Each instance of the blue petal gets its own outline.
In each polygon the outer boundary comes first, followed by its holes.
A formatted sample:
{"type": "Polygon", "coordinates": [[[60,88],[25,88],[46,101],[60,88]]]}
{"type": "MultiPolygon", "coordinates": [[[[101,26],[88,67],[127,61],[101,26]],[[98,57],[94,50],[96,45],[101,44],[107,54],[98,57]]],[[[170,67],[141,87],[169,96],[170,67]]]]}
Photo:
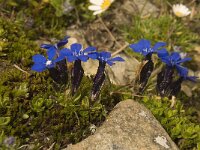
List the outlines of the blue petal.
{"type": "Polygon", "coordinates": [[[63,55],[60,56],[54,60],[55,63],[59,62],[65,59],[66,57],[63,55]]]}
{"type": "Polygon", "coordinates": [[[79,53],[82,48],[82,45],[77,43],[75,43],[71,45],[71,49],[73,53],[74,52],[79,53]]]}
{"type": "Polygon", "coordinates": [[[176,68],[178,72],[181,77],[186,77],[188,73],[188,69],[184,67],[179,65],[175,65],[176,68]]]}
{"type": "Polygon", "coordinates": [[[142,50],[142,49],[141,45],[137,44],[131,44],[130,47],[134,52],[136,52],[140,53],[142,50]]]}
{"type": "Polygon", "coordinates": [[[104,52],[100,52],[99,55],[104,58],[110,58],[111,57],[111,53],[109,52],[102,51],[104,52]]]}
{"type": "Polygon", "coordinates": [[[56,47],[61,47],[67,44],[68,43],[68,39],[71,37],[67,36],[65,37],[64,38],[64,39],[60,41],[56,44],[58,46],[56,47]]]}
{"type": "Polygon", "coordinates": [[[159,58],[165,57],[169,56],[169,54],[167,50],[165,49],[160,49],[162,50],[158,50],[157,53],[159,58]]]}
{"type": "Polygon", "coordinates": [[[40,48],[48,49],[52,47],[54,47],[54,45],[48,44],[41,44],[40,48]]]}
{"type": "Polygon", "coordinates": [[[166,43],[164,42],[158,42],[154,45],[153,49],[156,50],[160,48],[161,47],[166,46],[166,43]]]}
{"type": "Polygon", "coordinates": [[[113,62],[108,60],[108,61],[105,62],[110,66],[111,66],[115,63],[113,62]]]}
{"type": "Polygon", "coordinates": [[[187,76],[186,79],[187,80],[194,82],[196,82],[198,78],[199,77],[193,76],[187,76]]]}
{"type": "Polygon", "coordinates": [[[143,53],[141,54],[145,56],[149,53],[154,51],[149,51],[151,49],[151,45],[150,41],[145,39],[141,39],[138,43],[134,44],[132,44],[131,43],[130,48],[134,49],[132,50],[139,53],[143,53]],[[146,49],[147,51],[143,51],[146,49]]]}
{"type": "Polygon", "coordinates": [[[178,64],[188,61],[192,60],[192,58],[188,58],[190,57],[186,58],[185,58],[179,61],[177,61],[178,64]]]}
{"type": "Polygon", "coordinates": [[[169,56],[165,57],[163,57],[161,58],[162,62],[166,63],[168,66],[172,66],[172,64],[169,58],[169,56]]]}
{"type": "Polygon", "coordinates": [[[68,56],[67,59],[68,62],[72,62],[78,59],[76,58],[78,57],[72,56],[68,56]]]}
{"type": "Polygon", "coordinates": [[[181,60],[180,54],[177,52],[172,52],[171,55],[171,59],[175,62],[179,61],[180,60],[181,60]]]}
{"type": "Polygon", "coordinates": [[[66,48],[65,48],[61,50],[60,51],[59,56],[72,56],[73,54],[71,50],[66,48]]]}
{"type": "Polygon", "coordinates": [[[54,56],[55,58],[56,52],[56,48],[55,47],[51,47],[51,48],[47,50],[48,59],[51,60],[53,60],[54,56]]]}
{"type": "Polygon", "coordinates": [[[140,45],[142,45],[143,49],[146,48],[148,49],[151,48],[151,44],[149,40],[143,39],[142,39],[137,43],[140,45]]]}
{"type": "Polygon", "coordinates": [[[90,46],[91,47],[87,47],[84,51],[83,49],[83,53],[86,53],[96,51],[96,47],[90,46]]]}
{"type": "Polygon", "coordinates": [[[32,57],[33,61],[33,62],[38,63],[46,63],[46,59],[43,55],[37,54],[32,57]]]}
{"type": "Polygon", "coordinates": [[[97,59],[98,55],[97,53],[90,53],[89,52],[88,57],[92,59],[97,59]]]}
{"type": "Polygon", "coordinates": [[[78,56],[78,60],[79,59],[84,62],[86,62],[88,60],[88,56],[83,55],[79,55],[81,56],[78,56]]]}
{"type": "Polygon", "coordinates": [[[116,58],[112,58],[108,60],[113,62],[116,61],[122,61],[120,62],[125,61],[123,58],[119,57],[114,57],[116,58]]]}
{"type": "Polygon", "coordinates": [[[38,72],[41,72],[45,70],[46,68],[45,64],[34,64],[31,68],[31,70],[38,72]]]}

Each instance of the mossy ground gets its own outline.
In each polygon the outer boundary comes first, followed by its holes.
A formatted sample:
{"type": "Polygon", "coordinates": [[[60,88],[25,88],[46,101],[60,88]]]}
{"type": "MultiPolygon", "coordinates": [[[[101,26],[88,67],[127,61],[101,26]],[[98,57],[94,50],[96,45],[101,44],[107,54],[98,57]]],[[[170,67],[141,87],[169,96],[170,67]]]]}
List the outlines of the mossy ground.
{"type": "MultiPolygon", "coordinates": [[[[70,143],[77,143],[92,133],[89,128],[92,123],[98,126],[104,121],[107,115],[118,102],[132,97],[132,91],[127,87],[114,86],[107,80],[103,88],[99,99],[89,111],[89,105],[90,91],[92,83],[92,77],[84,77],[80,88],[74,97],[70,96],[70,84],[62,86],[57,84],[50,79],[47,71],[40,73],[35,73],[30,70],[32,63],[32,55],[39,53],[44,53],[39,47],[38,41],[49,40],[54,43],[56,41],[52,38],[60,39],[65,36],[65,30],[72,25],[80,26],[80,20],[83,27],[96,19],[91,12],[87,10],[88,3],[83,0],[76,0],[71,2],[72,11],[66,6],[62,5],[62,0],[58,1],[54,0],[50,1],[45,1],[33,0],[28,2],[15,0],[1,0],[0,37],[0,78],[0,147],[3,149],[15,149],[21,147],[21,149],[44,149],[54,145],[54,149],[58,149],[66,147],[70,143]],[[13,136],[15,139],[14,144],[9,144],[8,139],[13,136]],[[24,72],[12,65],[16,65],[27,72],[24,72]]],[[[137,41],[142,38],[147,38],[153,42],[160,41],[164,41],[168,43],[168,49],[172,51],[174,45],[181,46],[185,52],[192,56],[196,54],[193,50],[193,45],[198,43],[200,37],[197,33],[199,28],[196,24],[200,18],[198,13],[193,21],[183,20],[178,20],[165,11],[159,18],[143,18],[134,14],[131,26],[118,26],[116,32],[130,43],[133,39],[137,41]]],[[[200,127],[195,108],[196,107],[190,106],[185,107],[185,103],[188,99],[198,105],[200,88],[197,88],[193,93],[192,98],[188,98],[184,93],[181,93],[174,108],[170,108],[170,101],[167,99],[158,99],[148,91],[143,95],[151,98],[134,98],[143,103],[150,109],[172,138],[178,145],[182,149],[196,149],[200,148],[200,127]]],[[[130,55],[139,59],[142,57],[131,52],[128,49],[124,51],[130,55]]],[[[194,60],[189,66],[197,70],[198,66],[194,60]]],[[[150,82],[148,88],[154,86],[154,82],[150,82]]],[[[168,3],[164,3],[165,8],[164,10],[168,8],[168,3]]],[[[157,1],[153,2],[159,6],[157,1]]]]}

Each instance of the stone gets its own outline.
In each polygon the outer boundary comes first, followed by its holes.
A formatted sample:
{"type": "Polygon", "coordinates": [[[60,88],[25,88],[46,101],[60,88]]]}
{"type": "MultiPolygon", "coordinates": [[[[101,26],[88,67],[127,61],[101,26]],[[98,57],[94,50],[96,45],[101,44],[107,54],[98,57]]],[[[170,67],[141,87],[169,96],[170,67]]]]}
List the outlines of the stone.
{"type": "Polygon", "coordinates": [[[103,125],[98,128],[95,133],[79,143],[74,145],[70,145],[62,150],[168,150],[166,149],[174,150],[178,150],[178,149],[174,142],[170,138],[169,136],[160,124],[155,118],[150,111],[141,104],[133,100],[126,100],[117,104],[113,110],[108,116],[106,120],[103,125]]]}
{"type": "Polygon", "coordinates": [[[128,56],[129,55],[123,54],[122,54],[117,55],[121,57],[126,61],[122,62],[116,62],[116,64],[110,67],[107,67],[107,71],[109,76],[110,81],[114,84],[119,85],[125,85],[130,84],[134,82],[137,75],[137,73],[139,70],[140,63],[136,58],[128,56]]]}
{"type": "Polygon", "coordinates": [[[113,21],[112,22],[116,25],[129,25],[131,22],[133,18],[133,16],[137,14],[138,15],[139,13],[141,17],[144,18],[152,16],[154,17],[158,16],[159,12],[159,9],[148,0],[122,0],[117,3],[117,2],[113,4],[115,6],[113,10],[112,9],[113,15],[111,16],[113,21]]]}

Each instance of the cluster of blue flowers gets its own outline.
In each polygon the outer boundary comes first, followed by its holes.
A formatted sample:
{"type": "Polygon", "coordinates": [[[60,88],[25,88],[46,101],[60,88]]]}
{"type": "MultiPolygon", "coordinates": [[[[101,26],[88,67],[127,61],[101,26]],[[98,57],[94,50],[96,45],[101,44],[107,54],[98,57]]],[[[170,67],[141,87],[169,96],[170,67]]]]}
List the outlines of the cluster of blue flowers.
{"type": "MultiPolygon", "coordinates": [[[[72,44],[69,48],[64,48],[62,47],[68,43],[68,37],[65,38],[54,45],[46,44],[42,44],[40,48],[46,49],[47,55],[47,59],[45,56],[38,54],[33,56],[34,65],[32,66],[32,70],[39,72],[41,72],[48,69],[53,80],[57,82],[57,83],[66,84],[68,80],[67,62],[73,62],[74,65],[71,71],[71,83],[72,87],[71,92],[73,96],[80,85],[84,72],[81,63],[86,62],[90,59],[97,60],[99,61],[99,66],[96,74],[93,80],[93,86],[91,90],[91,99],[95,100],[98,96],[105,79],[105,67],[107,63],[110,67],[117,61],[125,61],[120,57],[111,58],[111,53],[104,51],[98,53],[96,47],[90,46],[84,49],[82,45],[77,43],[72,44]]],[[[140,94],[143,93],[154,68],[154,63],[152,59],[152,54],[157,54],[161,61],[166,64],[160,73],[158,73],[156,86],[157,92],[160,96],[166,96],[170,97],[172,96],[176,96],[180,90],[182,82],[185,80],[196,81],[196,77],[192,76],[188,76],[188,68],[182,66],[182,63],[186,62],[191,60],[191,58],[182,58],[178,52],[174,52],[170,53],[165,49],[166,43],[164,42],[158,42],[152,47],[149,40],[143,39],[136,43],[129,46],[135,52],[142,54],[146,63],[142,66],[138,81],[139,83],[139,87],[138,91],[140,94]],[[179,78],[177,79],[174,72],[178,73],[179,78]]]]}
{"type": "Polygon", "coordinates": [[[157,54],[161,61],[166,64],[162,71],[158,74],[157,79],[157,92],[162,96],[167,96],[171,97],[172,96],[176,96],[180,90],[181,86],[181,83],[185,80],[189,80],[195,82],[197,77],[193,76],[188,76],[188,68],[182,66],[182,62],[183,63],[191,60],[191,58],[181,58],[180,54],[178,52],[174,52],[170,53],[164,48],[162,47],[166,46],[166,43],[162,42],[160,42],[156,43],[152,48],[150,41],[146,40],[147,39],[143,39],[138,42],[139,43],[133,44],[131,44],[130,47],[133,51],[141,54],[144,56],[144,60],[148,61],[143,67],[140,73],[140,82],[139,80],[140,87],[140,91],[138,92],[143,92],[143,88],[144,89],[151,74],[153,70],[153,63],[151,58],[152,54],[157,54]],[[179,78],[175,81],[174,73],[175,69],[178,72],[179,78]]]}
{"type": "Polygon", "coordinates": [[[41,72],[45,70],[46,69],[54,68],[56,64],[56,60],[54,59],[58,56],[59,50],[59,48],[63,46],[68,43],[68,38],[70,37],[65,37],[64,39],[60,41],[56,44],[55,45],[47,44],[43,44],[39,47],[46,49],[47,51],[47,58],[44,58],[46,57],[40,54],[34,55],[33,58],[34,65],[32,66],[32,70],[39,72],[41,72]]]}
{"type": "Polygon", "coordinates": [[[84,50],[82,44],[75,43],[70,46],[70,48],[64,48],[62,47],[68,43],[68,38],[70,37],[65,37],[65,38],[54,45],[46,44],[42,44],[41,47],[47,50],[47,59],[45,56],[38,54],[33,56],[33,60],[34,64],[31,69],[38,72],[41,72],[47,69],[48,69],[53,80],[59,83],[67,84],[66,83],[67,79],[67,67],[66,62],[74,62],[74,66],[71,71],[72,95],[74,95],[80,85],[84,72],[83,68],[82,67],[81,62],[87,62],[89,58],[90,59],[97,60],[99,61],[99,66],[97,70],[96,76],[94,77],[92,90],[91,95],[93,99],[97,98],[100,91],[101,86],[102,86],[105,79],[105,72],[104,74],[106,64],[110,65],[111,66],[117,61],[123,61],[125,60],[120,57],[111,58],[111,53],[103,51],[101,52],[97,52],[95,47],[90,46],[85,49],[84,50]]]}

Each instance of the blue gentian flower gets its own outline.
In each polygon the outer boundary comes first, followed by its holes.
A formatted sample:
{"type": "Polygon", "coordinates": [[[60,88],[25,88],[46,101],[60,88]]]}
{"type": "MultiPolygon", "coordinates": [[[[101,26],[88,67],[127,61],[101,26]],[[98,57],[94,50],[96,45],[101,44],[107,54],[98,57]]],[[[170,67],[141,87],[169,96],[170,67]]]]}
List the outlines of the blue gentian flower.
{"type": "Polygon", "coordinates": [[[63,59],[67,58],[68,63],[69,62],[72,62],[78,60],[82,60],[80,61],[86,62],[89,58],[94,59],[98,58],[97,57],[97,54],[93,52],[96,51],[96,48],[92,46],[85,48],[87,49],[82,50],[82,45],[77,43],[71,45],[70,49],[66,48],[65,48],[60,51],[60,55],[56,61],[59,61],[63,59]]]}
{"type": "MultiPolygon", "coordinates": [[[[130,47],[134,52],[137,52],[145,56],[145,60],[149,60],[148,61],[144,66],[142,66],[139,77],[139,82],[137,81],[139,84],[139,92],[140,94],[144,91],[150,76],[154,68],[154,64],[151,58],[153,53],[155,53],[159,54],[160,52],[159,48],[166,46],[166,43],[164,42],[158,42],[153,46],[151,46],[151,42],[150,41],[145,39],[141,39],[138,43],[134,44],[131,44],[130,47]]],[[[162,53],[159,55],[163,55],[162,53]]]]}
{"type": "Polygon", "coordinates": [[[184,80],[188,80],[194,82],[196,82],[197,78],[198,77],[192,76],[188,76],[188,71],[186,68],[186,73],[182,74],[180,74],[180,77],[176,80],[172,82],[169,86],[169,88],[168,88],[166,93],[168,94],[169,98],[171,98],[173,96],[177,96],[181,89],[181,85],[184,80]]]}
{"type": "Polygon", "coordinates": [[[96,52],[97,58],[99,60],[99,64],[96,75],[95,76],[93,80],[93,86],[91,92],[91,100],[94,101],[99,95],[101,88],[102,87],[105,80],[105,70],[106,64],[110,65],[111,66],[117,61],[124,61],[124,59],[120,57],[111,58],[111,53],[107,52],[96,52]]]}
{"type": "Polygon", "coordinates": [[[173,52],[170,54],[165,50],[167,49],[162,49],[164,50],[160,50],[160,52],[158,55],[158,56],[166,65],[166,67],[158,74],[157,83],[157,89],[161,96],[163,96],[170,92],[167,92],[170,91],[174,94],[176,95],[180,90],[181,84],[183,80],[189,80],[194,81],[195,79],[195,77],[188,77],[188,69],[185,67],[181,66],[181,64],[187,61],[191,60],[191,58],[183,58],[183,60],[178,52],[173,52]],[[174,81],[173,80],[174,68],[176,69],[180,77],[178,80],[174,81]],[[178,87],[173,87],[176,85],[178,87]]]}
{"type": "Polygon", "coordinates": [[[57,49],[63,46],[68,43],[68,39],[71,37],[67,36],[65,37],[63,38],[65,39],[63,39],[57,43],[53,45],[51,44],[43,44],[39,47],[49,50],[53,49],[57,50],[59,50],[57,49]]]}
{"type": "Polygon", "coordinates": [[[68,62],[74,62],[74,67],[72,69],[71,79],[72,87],[72,94],[73,96],[79,87],[84,73],[83,67],[82,69],[81,61],[85,62],[90,58],[95,59],[97,58],[97,54],[93,51],[96,51],[96,48],[91,46],[86,48],[87,49],[82,50],[83,46],[81,44],[75,43],[71,45],[70,49],[66,48],[62,49],[59,53],[59,57],[54,61],[58,62],[64,60],[66,57],[68,62]]]}
{"type": "Polygon", "coordinates": [[[134,44],[131,44],[130,47],[134,52],[137,52],[143,55],[143,56],[147,56],[149,54],[155,53],[159,53],[159,50],[157,50],[164,46],[166,46],[166,43],[164,42],[157,42],[152,48],[151,43],[150,41],[145,39],[141,39],[138,43],[134,44]]]}
{"type": "Polygon", "coordinates": [[[66,84],[68,79],[68,75],[67,71],[66,60],[62,59],[64,60],[58,62],[56,58],[59,56],[59,48],[65,45],[68,41],[69,36],[68,38],[67,36],[62,40],[58,42],[58,43],[54,45],[48,44],[43,44],[42,43],[41,48],[47,49],[47,58],[45,58],[45,56],[38,54],[33,56],[33,60],[34,64],[31,69],[35,71],[40,72],[45,71],[43,70],[48,69],[50,77],[57,83],[62,84],[66,84]]]}
{"type": "Polygon", "coordinates": [[[40,72],[44,71],[46,69],[55,67],[56,64],[55,63],[56,50],[54,49],[50,49],[52,50],[47,51],[47,54],[48,58],[46,59],[43,55],[37,54],[32,57],[34,64],[31,69],[35,71],[40,72]]]}
{"type": "Polygon", "coordinates": [[[119,57],[111,58],[111,53],[109,52],[100,52],[96,55],[98,55],[97,59],[101,62],[104,62],[111,66],[116,63],[113,62],[118,61],[122,61],[120,62],[125,61],[123,58],[119,57]]]}
{"type": "Polygon", "coordinates": [[[196,81],[198,77],[194,76],[188,76],[189,71],[188,70],[186,67],[184,67],[184,71],[178,72],[181,79],[182,78],[184,80],[190,80],[188,81],[196,82],[196,81]]]}
{"type": "Polygon", "coordinates": [[[187,68],[186,68],[182,66],[181,67],[181,63],[183,63],[187,61],[189,61],[192,59],[190,58],[183,58],[183,60],[178,52],[172,52],[170,56],[168,52],[164,52],[163,50],[162,56],[160,55],[158,55],[162,61],[162,62],[167,63],[165,64],[169,67],[173,67],[171,68],[175,67],[180,75],[183,76],[187,76],[187,72],[188,72],[187,68]]]}

